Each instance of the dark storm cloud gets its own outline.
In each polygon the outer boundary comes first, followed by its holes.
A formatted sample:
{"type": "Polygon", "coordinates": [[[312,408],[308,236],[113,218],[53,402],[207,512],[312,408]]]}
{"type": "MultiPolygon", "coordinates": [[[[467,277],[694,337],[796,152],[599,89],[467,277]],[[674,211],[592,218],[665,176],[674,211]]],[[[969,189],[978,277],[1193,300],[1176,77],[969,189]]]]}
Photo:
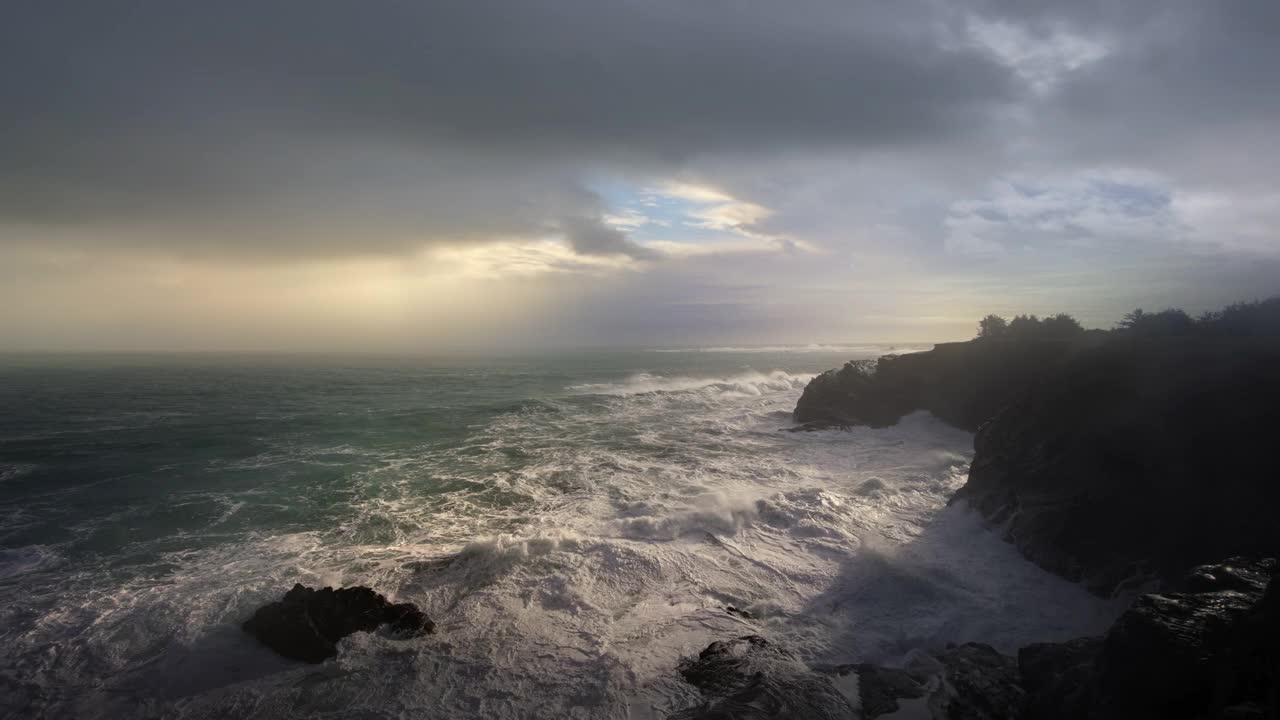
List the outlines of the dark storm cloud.
{"type": "MultiPolygon", "coordinates": [[[[428,243],[561,233],[580,252],[642,254],[622,233],[603,224],[601,203],[583,181],[598,174],[666,175],[738,163],[791,151],[910,151],[912,167],[935,167],[924,181],[962,174],[994,176],[1027,159],[1045,166],[1121,163],[1183,176],[1198,172],[1221,183],[1276,181],[1256,143],[1276,123],[1280,94],[1271,75],[1280,63],[1280,4],[1270,0],[1106,2],[1102,0],[850,2],[846,0],[604,2],[599,0],[302,2],[45,2],[13,3],[0,26],[0,243],[40,236],[157,245],[186,252],[357,253],[397,251],[428,243]],[[1099,45],[1101,58],[1063,73],[1048,90],[1030,86],[1017,60],[972,34],[973,21],[1006,24],[1032,52],[1050,48],[1064,35],[1099,45]]],[[[728,175],[710,181],[772,207],[762,189],[728,175]]],[[[764,189],[785,196],[786,182],[769,179],[764,189]]]]}
{"type": "Polygon", "coordinates": [[[563,233],[573,249],[581,254],[594,255],[612,255],[623,254],[642,259],[654,257],[655,254],[629,241],[625,233],[618,229],[608,225],[597,217],[586,216],[564,218],[561,223],[563,233]]]}
{"type": "MultiPolygon", "coordinates": [[[[5,109],[0,145],[0,218],[10,223],[69,224],[109,221],[128,228],[200,226],[211,244],[271,244],[293,228],[324,249],[363,242],[348,236],[370,220],[393,230],[391,244],[502,233],[529,233],[590,221],[594,201],[578,180],[584,170],[677,167],[694,154],[826,145],[877,146],[943,139],[982,125],[989,112],[1016,96],[1008,72],[980,51],[937,45],[926,3],[862,4],[839,2],[500,2],[459,2],[24,3],[10,10],[0,30],[0,93],[5,109]]],[[[579,249],[635,250],[602,227],[569,229],[579,249]]]]}
{"type": "Polygon", "coordinates": [[[1271,0],[1230,0],[1224,3],[1195,0],[1136,0],[1132,2],[983,0],[977,7],[989,18],[1000,18],[1020,26],[1039,39],[1064,31],[1101,44],[1107,52],[1102,59],[1067,75],[1053,93],[1035,107],[1037,142],[1057,163],[1095,163],[1136,164],[1168,171],[1189,180],[1224,182],[1259,180],[1274,185],[1273,162],[1258,152],[1257,141],[1270,136],[1280,119],[1280,85],[1275,82],[1275,70],[1280,64],[1280,4],[1271,0]]]}

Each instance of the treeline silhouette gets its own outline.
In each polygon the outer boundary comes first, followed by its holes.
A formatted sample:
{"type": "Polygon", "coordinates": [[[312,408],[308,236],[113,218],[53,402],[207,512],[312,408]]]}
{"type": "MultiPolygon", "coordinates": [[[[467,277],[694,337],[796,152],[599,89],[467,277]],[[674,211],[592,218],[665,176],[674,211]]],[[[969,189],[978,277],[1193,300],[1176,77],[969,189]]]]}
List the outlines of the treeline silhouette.
{"type": "MultiPolygon", "coordinates": [[[[1262,300],[1234,303],[1219,310],[1206,312],[1197,318],[1180,309],[1172,308],[1151,312],[1139,308],[1125,314],[1111,331],[1115,333],[1138,336],[1166,336],[1199,335],[1238,337],[1261,336],[1280,336],[1280,295],[1262,300]]],[[[1072,315],[1061,313],[1041,319],[1035,315],[1018,315],[1011,320],[992,314],[979,321],[977,339],[1028,340],[1057,340],[1070,339],[1087,331],[1072,315]]]]}
{"type": "Polygon", "coordinates": [[[1068,338],[1086,332],[1081,324],[1069,314],[1061,313],[1041,319],[1035,315],[1019,315],[1008,321],[997,315],[989,315],[979,321],[978,339],[1057,339],[1068,338]]]}

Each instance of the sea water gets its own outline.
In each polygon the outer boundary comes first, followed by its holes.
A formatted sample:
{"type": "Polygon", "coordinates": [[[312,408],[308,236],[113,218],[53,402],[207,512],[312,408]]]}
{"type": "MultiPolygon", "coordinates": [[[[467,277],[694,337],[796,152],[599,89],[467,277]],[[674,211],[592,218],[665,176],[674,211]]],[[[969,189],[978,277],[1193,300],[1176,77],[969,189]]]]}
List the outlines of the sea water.
{"type": "Polygon", "coordinates": [[[815,666],[867,660],[893,663],[915,649],[979,639],[1007,652],[1030,641],[1060,640],[1101,631],[1119,608],[1028,563],[968,509],[946,503],[966,477],[973,436],[918,412],[892,428],[785,433],[804,384],[817,372],[891,348],[810,346],[613,352],[482,358],[245,355],[0,355],[0,713],[7,717],[90,718],[659,718],[698,699],[675,671],[679,661],[717,639],[760,633],[815,666]],[[410,640],[360,632],[340,642],[338,658],[316,666],[281,659],[238,628],[241,621],[294,585],[365,585],[423,608],[436,623],[437,634],[410,640]]]}

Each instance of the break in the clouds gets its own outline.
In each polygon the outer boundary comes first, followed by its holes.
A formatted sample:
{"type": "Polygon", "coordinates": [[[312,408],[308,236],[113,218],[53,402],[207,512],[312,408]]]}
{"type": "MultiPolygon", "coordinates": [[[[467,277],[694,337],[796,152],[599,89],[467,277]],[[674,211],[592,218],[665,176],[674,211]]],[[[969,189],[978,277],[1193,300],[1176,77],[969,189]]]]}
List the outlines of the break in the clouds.
{"type": "Polygon", "coordinates": [[[1069,311],[1103,324],[1134,304],[1211,305],[1226,286],[1242,298],[1278,290],[1266,269],[1279,268],[1280,174],[1271,141],[1280,113],[1273,68],[1280,67],[1280,6],[1268,0],[1014,3],[1001,1],[597,2],[231,2],[19,3],[0,25],[0,243],[6,312],[0,330],[13,346],[404,348],[534,343],[665,344],[955,338],[986,310],[1069,311]]]}

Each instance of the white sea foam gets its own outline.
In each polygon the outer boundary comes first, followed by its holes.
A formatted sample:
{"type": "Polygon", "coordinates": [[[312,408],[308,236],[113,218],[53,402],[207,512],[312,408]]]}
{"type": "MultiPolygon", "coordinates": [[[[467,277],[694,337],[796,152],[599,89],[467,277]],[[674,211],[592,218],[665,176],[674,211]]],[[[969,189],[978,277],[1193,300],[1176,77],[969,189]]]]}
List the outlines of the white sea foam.
{"type": "Polygon", "coordinates": [[[802,374],[795,375],[779,370],[767,373],[747,372],[725,377],[704,378],[640,373],[631,376],[622,382],[610,383],[590,383],[571,385],[568,389],[583,393],[611,395],[630,395],[650,393],[703,391],[759,397],[767,393],[801,389],[814,376],[802,374]]]}
{"type": "MultiPolygon", "coordinates": [[[[26,548],[0,563],[28,580],[28,605],[0,609],[9,656],[28,658],[25,672],[51,715],[86,717],[157,715],[185,718],[307,716],[327,713],[438,718],[656,718],[694,702],[697,693],[674,673],[677,661],[716,639],[760,632],[812,662],[900,659],[917,648],[978,639],[1008,650],[1030,641],[1062,639],[1100,631],[1117,608],[1033,566],[965,509],[944,504],[966,477],[972,437],[918,413],[893,428],[804,433],[777,433],[809,376],[778,371],[702,378],[649,373],[616,382],[573,386],[582,395],[552,402],[536,412],[514,410],[475,430],[466,443],[446,454],[405,457],[402,448],[354,480],[350,511],[338,529],[251,536],[197,550],[166,551],[161,541],[143,548],[157,555],[147,573],[104,568],[94,579],[50,573],[43,551],[26,548]],[[338,659],[319,667],[290,664],[261,649],[237,630],[240,620],[296,582],[312,585],[365,584],[422,606],[438,624],[438,634],[409,641],[361,633],[343,640],[338,659]],[[446,491],[420,492],[422,478],[451,483],[446,491]],[[724,612],[729,605],[750,612],[750,618],[724,612]]],[[[217,502],[213,531],[251,511],[232,498],[217,502]]],[[[267,468],[295,451],[273,450],[245,464],[267,468]]]]}
{"type": "Polygon", "coordinates": [[[667,348],[653,349],[652,352],[669,353],[820,353],[841,354],[853,356],[874,356],[890,353],[901,354],[929,350],[933,345],[912,344],[904,345],[869,345],[865,344],[849,345],[812,343],[803,345],[732,346],[680,348],[667,348]]]}

